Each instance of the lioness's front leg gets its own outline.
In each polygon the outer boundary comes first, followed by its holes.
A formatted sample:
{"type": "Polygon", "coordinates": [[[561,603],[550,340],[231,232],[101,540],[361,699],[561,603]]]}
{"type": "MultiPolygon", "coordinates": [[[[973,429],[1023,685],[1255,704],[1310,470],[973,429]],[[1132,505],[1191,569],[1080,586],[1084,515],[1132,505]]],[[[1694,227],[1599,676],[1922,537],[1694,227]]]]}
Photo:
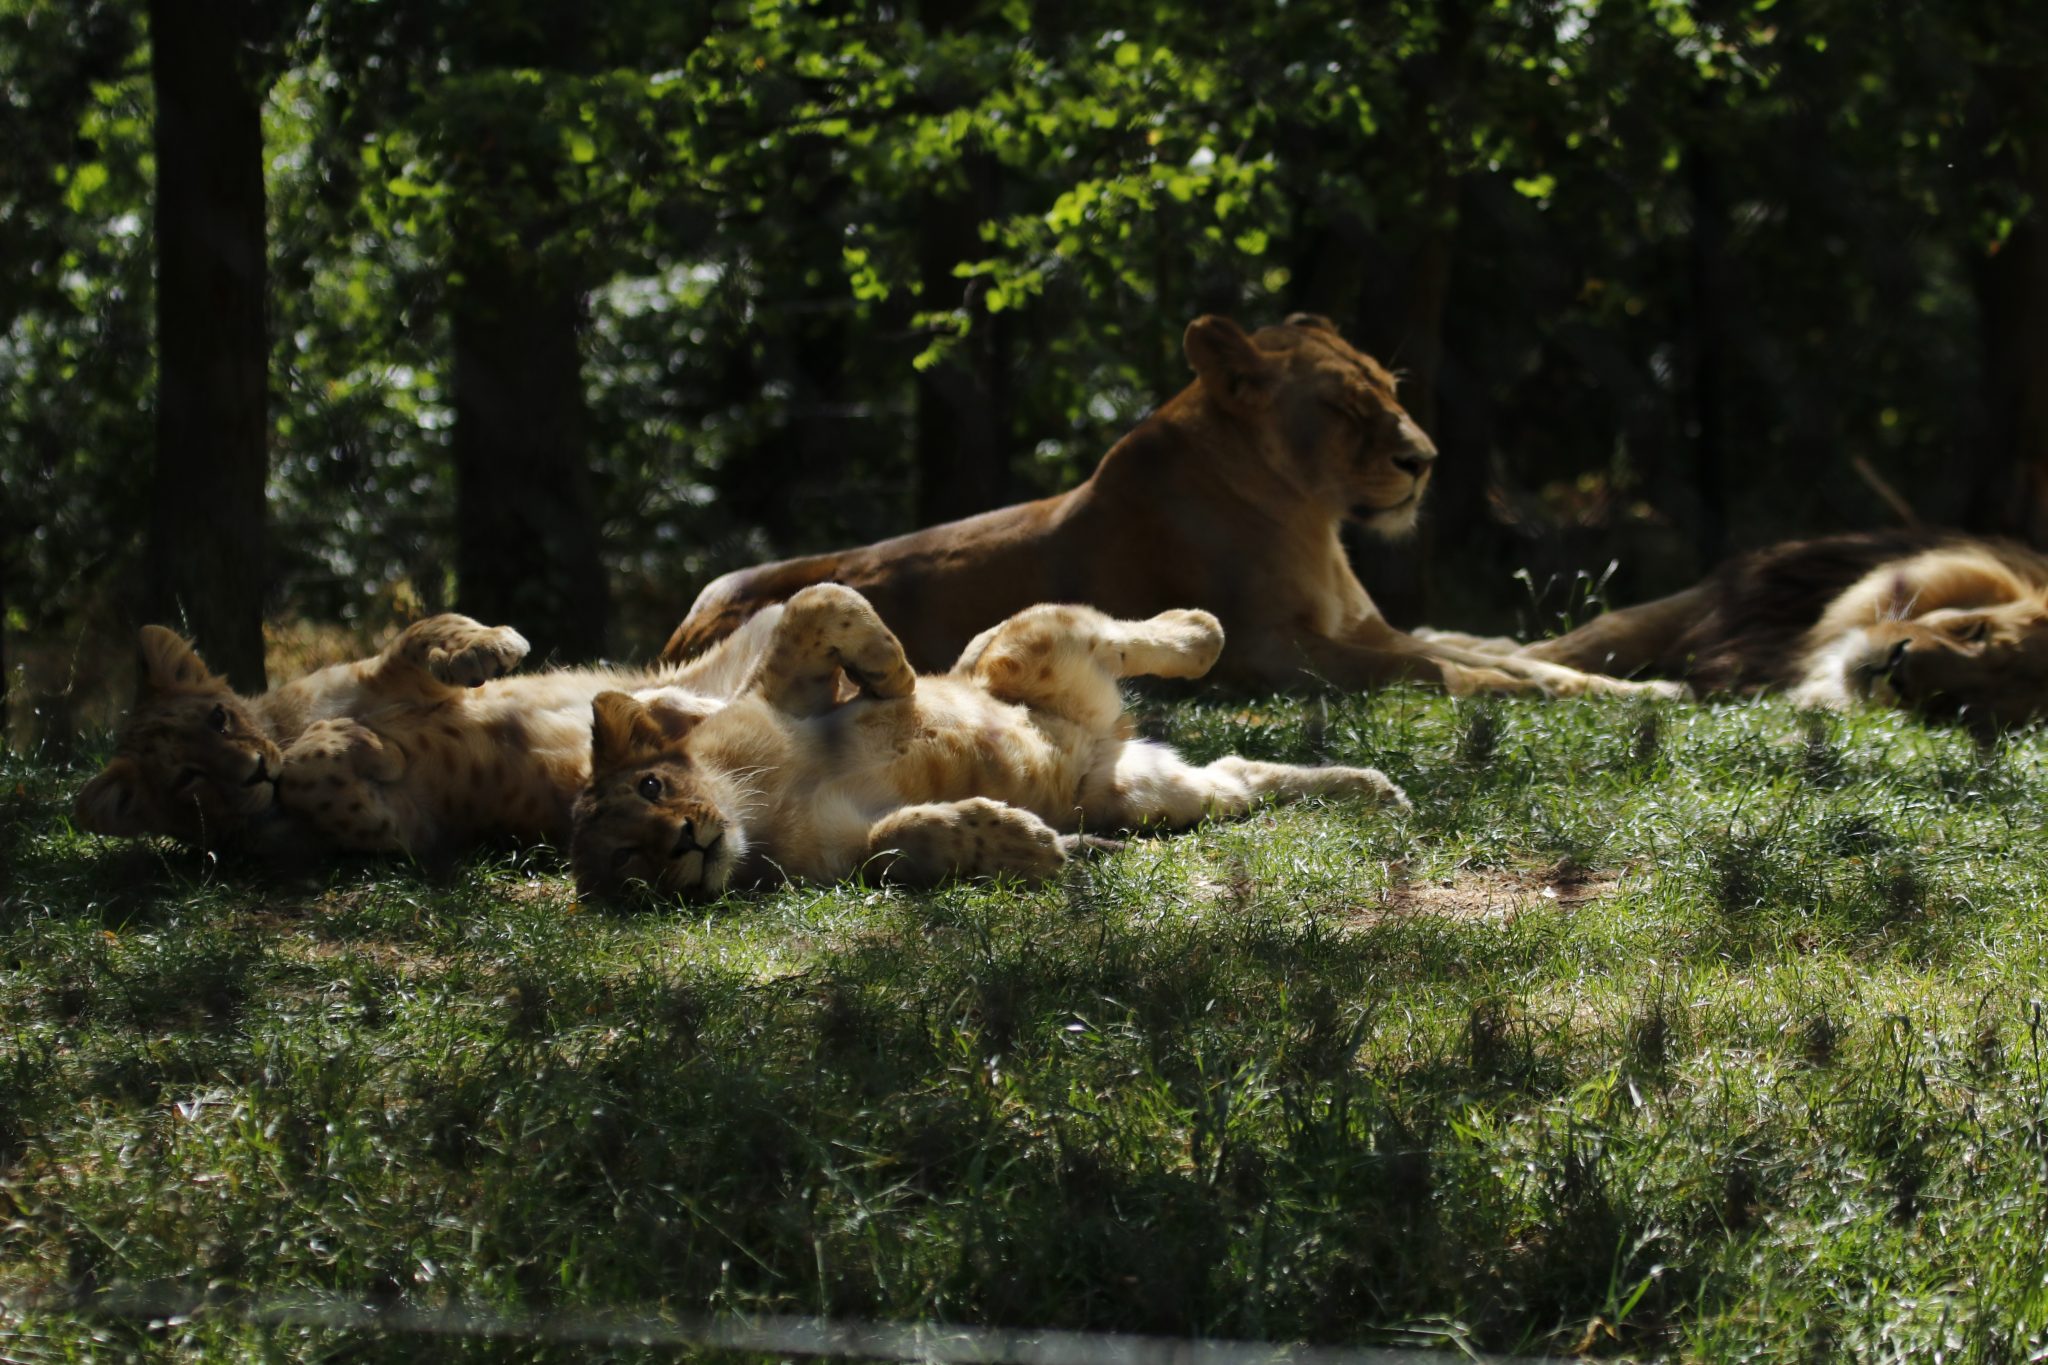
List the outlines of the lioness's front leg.
{"type": "Polygon", "coordinates": [[[314,722],[285,752],[276,790],[279,808],[302,822],[316,837],[337,848],[366,852],[399,851],[406,847],[403,817],[388,797],[388,788],[403,776],[407,765],[404,753],[361,724],[346,718],[314,722]]]}
{"type": "Polygon", "coordinates": [[[865,599],[852,590],[836,584],[820,584],[806,588],[787,601],[764,656],[753,675],[750,685],[775,707],[795,715],[815,715],[831,708],[836,703],[841,669],[862,693],[879,698],[908,697],[915,687],[915,676],[900,644],[865,599]]]}
{"type": "Polygon", "coordinates": [[[491,627],[458,613],[442,613],[411,623],[377,656],[375,677],[388,684],[417,680],[407,676],[416,670],[449,687],[472,688],[510,672],[531,649],[524,637],[511,627],[491,627]]]}
{"type": "Polygon", "coordinates": [[[1519,654],[1505,655],[1463,647],[1440,638],[1416,643],[1430,656],[1461,667],[1476,667],[1494,670],[1537,685],[1548,695],[1568,697],[1585,696],[1649,696],[1676,700],[1690,696],[1690,689],[1681,683],[1666,681],[1634,682],[1585,671],[1519,654]]]}
{"type": "Polygon", "coordinates": [[[962,801],[916,805],[894,811],[870,828],[865,868],[889,880],[918,885],[929,885],[953,876],[1011,875],[1028,882],[1041,882],[1055,875],[1066,862],[1065,842],[1047,823],[1028,811],[986,798],[971,798],[962,801]]]}
{"type": "Polygon", "coordinates": [[[1470,664],[1432,656],[1416,641],[1410,649],[1399,648],[1397,642],[1408,638],[1391,631],[1370,645],[1313,636],[1268,641],[1263,652],[1265,668],[1275,686],[1299,686],[1307,676],[1342,689],[1369,689],[1406,681],[1439,686],[1452,695],[1544,693],[1540,683],[1502,670],[1495,659],[1470,664]]]}
{"type": "Polygon", "coordinates": [[[1424,640],[1389,630],[1365,644],[1309,637],[1300,642],[1301,669],[1335,686],[1369,688],[1404,680],[1438,684],[1454,697],[1484,694],[1562,696],[1592,695],[1682,697],[1690,694],[1683,685],[1664,682],[1628,682],[1515,655],[1500,655],[1433,640],[1424,640]]]}

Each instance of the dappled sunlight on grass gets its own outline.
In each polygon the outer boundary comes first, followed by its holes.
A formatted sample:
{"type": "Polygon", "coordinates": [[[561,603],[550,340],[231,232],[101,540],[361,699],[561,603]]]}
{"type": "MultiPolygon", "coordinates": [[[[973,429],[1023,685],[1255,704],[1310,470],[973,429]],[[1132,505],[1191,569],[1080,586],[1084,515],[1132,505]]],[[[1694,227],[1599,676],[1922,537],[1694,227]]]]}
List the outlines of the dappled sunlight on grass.
{"type": "MultiPolygon", "coordinates": [[[[496,854],[443,870],[360,863],[292,875],[162,847],[120,848],[72,834],[60,815],[77,774],[9,762],[0,849],[0,1293],[162,1282],[216,1294],[314,1289],[408,1304],[778,1311],[1370,1343],[1436,1323],[1485,1348],[1754,1357],[1849,1354],[2005,1359],[2045,1344],[2039,1266],[2048,896],[2048,739],[2022,734],[1992,750],[1894,716],[1808,719],[1781,705],[1466,704],[1404,691],[1368,699],[1156,707],[1147,724],[1193,753],[1376,763],[1409,790],[1412,816],[1320,801],[1127,844],[1038,889],[964,883],[921,894],[852,884],[619,912],[579,903],[552,853],[496,854]]],[[[154,1332],[149,1350],[323,1356],[334,1334],[248,1325],[223,1309],[154,1332]]],[[[106,1327],[51,1298],[20,1322],[54,1349],[82,1354],[106,1327]]]]}

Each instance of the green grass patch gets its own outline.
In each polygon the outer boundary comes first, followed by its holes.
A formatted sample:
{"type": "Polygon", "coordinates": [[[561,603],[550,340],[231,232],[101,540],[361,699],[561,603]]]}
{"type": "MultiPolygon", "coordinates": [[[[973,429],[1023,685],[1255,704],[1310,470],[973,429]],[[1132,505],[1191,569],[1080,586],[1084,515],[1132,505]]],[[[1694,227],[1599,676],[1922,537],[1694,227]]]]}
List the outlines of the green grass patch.
{"type": "MultiPolygon", "coordinates": [[[[2047,739],[2023,734],[1992,750],[1896,716],[1810,719],[1781,707],[1451,701],[1400,690],[1368,699],[1158,706],[1145,723],[1193,753],[1377,763],[1408,788],[1413,816],[1313,802],[1129,846],[1040,891],[967,883],[922,895],[850,885],[623,913],[578,904],[552,853],[493,856],[439,870],[349,863],[308,876],[75,834],[63,814],[84,774],[11,757],[0,768],[0,1285],[9,1331],[31,1354],[410,1358],[420,1344],[322,1327],[252,1326],[236,1305],[312,1291],[378,1304],[533,1312],[780,1312],[1344,1343],[1460,1338],[1479,1348],[1679,1357],[2020,1359],[2048,1345],[2042,1228],[2048,1227],[2047,739]],[[137,1288],[211,1304],[169,1322],[126,1321],[79,1307],[96,1293],[137,1288]]],[[[435,1354],[590,1359],[588,1346],[435,1342],[435,1354]]]]}

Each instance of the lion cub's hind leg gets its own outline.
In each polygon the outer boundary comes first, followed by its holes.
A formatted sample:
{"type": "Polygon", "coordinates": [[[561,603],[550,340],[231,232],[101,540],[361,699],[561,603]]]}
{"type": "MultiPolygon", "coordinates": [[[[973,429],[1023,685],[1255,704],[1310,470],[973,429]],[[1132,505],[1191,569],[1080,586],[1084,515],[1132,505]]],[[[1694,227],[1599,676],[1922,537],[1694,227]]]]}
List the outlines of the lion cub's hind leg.
{"type": "Polygon", "coordinates": [[[1092,608],[1067,605],[1033,606],[984,632],[969,644],[952,671],[971,678],[997,699],[1037,708],[1102,732],[1113,727],[1125,708],[1118,682],[1131,677],[1197,678],[1209,672],[1223,648],[1223,631],[1215,616],[1200,610],[1172,610],[1142,621],[1118,620],[1092,608]]]}
{"type": "Polygon", "coordinates": [[[1032,812],[979,796],[956,802],[921,804],[898,809],[876,823],[870,830],[866,869],[894,881],[927,886],[951,877],[1010,875],[1027,882],[1041,882],[1055,875],[1066,862],[1065,841],[1047,824],[1032,812]]]}
{"type": "Polygon", "coordinates": [[[1122,744],[1112,765],[1089,776],[1081,793],[1081,810],[1090,827],[1185,827],[1206,816],[1241,816],[1265,798],[1290,800],[1313,795],[1358,797],[1402,810],[1411,808],[1405,793],[1377,769],[1339,766],[1305,767],[1227,756],[1203,767],[1192,766],[1171,749],[1145,740],[1122,744]]]}
{"type": "Polygon", "coordinates": [[[819,715],[838,701],[841,670],[864,695],[885,699],[907,696],[914,691],[915,677],[899,641],[861,595],[838,584],[817,584],[800,591],[787,602],[750,684],[772,705],[792,715],[819,715]]]}

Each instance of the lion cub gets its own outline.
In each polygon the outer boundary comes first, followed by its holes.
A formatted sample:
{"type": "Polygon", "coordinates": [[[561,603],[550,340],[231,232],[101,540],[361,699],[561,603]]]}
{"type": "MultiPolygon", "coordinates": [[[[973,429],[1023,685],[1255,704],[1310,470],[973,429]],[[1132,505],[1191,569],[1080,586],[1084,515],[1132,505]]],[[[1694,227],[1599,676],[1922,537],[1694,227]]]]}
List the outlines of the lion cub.
{"type": "Polygon", "coordinates": [[[1355,795],[1405,808],[1407,798],[1381,772],[1370,768],[1290,766],[1229,757],[1195,768],[1164,745],[1136,739],[1117,682],[1135,676],[1198,678],[1212,667],[1224,643],[1220,624],[1204,610],[1172,610],[1143,621],[1118,621],[1088,607],[1039,605],[976,636],[949,674],[916,676],[899,643],[862,596],[840,585],[806,587],[789,600],[749,684],[725,704],[708,710],[697,697],[608,692],[592,706],[592,781],[574,806],[571,856],[579,888],[587,894],[617,893],[636,881],[663,893],[705,897],[778,880],[832,881],[860,871],[920,885],[951,876],[1007,873],[1032,882],[1054,875],[1078,844],[1078,831],[1189,825],[1207,814],[1240,814],[1264,796],[1355,795]],[[842,671],[859,695],[839,702],[842,671]]]}
{"type": "Polygon", "coordinates": [[[227,843],[275,813],[288,753],[301,741],[371,712],[467,692],[511,671],[529,651],[519,632],[448,612],[414,622],[373,657],[321,669],[253,697],[238,696],[177,633],[157,625],[143,626],[139,641],[143,675],[136,705],[117,735],[115,757],[80,793],[73,818],[87,832],[122,837],[164,835],[201,844],[227,843]]]}
{"type": "Polygon", "coordinates": [[[776,622],[770,618],[688,664],[635,669],[584,667],[506,676],[528,651],[518,632],[449,614],[415,622],[372,659],[329,667],[251,699],[238,696],[173,632],[150,625],[141,633],[146,682],[136,708],[117,738],[115,757],[78,797],[74,819],[89,832],[120,836],[165,835],[211,846],[244,841],[265,852],[298,855],[334,851],[436,854],[485,838],[564,839],[574,798],[589,780],[589,707],[600,691],[648,690],[709,709],[744,685],[776,622]]]}

